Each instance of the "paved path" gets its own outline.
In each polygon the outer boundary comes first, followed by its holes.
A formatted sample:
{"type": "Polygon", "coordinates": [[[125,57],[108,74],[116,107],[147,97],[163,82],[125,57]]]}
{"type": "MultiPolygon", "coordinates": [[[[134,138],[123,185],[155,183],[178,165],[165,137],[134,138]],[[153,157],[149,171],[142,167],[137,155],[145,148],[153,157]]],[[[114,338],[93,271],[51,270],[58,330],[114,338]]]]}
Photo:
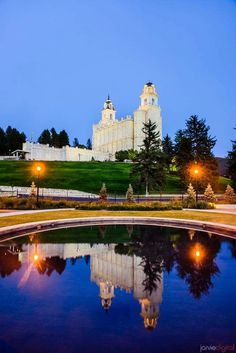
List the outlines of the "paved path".
{"type": "Polygon", "coordinates": [[[218,204],[215,209],[206,210],[202,209],[185,209],[183,210],[190,211],[202,212],[215,213],[234,214],[236,215],[236,204],[218,204]]]}

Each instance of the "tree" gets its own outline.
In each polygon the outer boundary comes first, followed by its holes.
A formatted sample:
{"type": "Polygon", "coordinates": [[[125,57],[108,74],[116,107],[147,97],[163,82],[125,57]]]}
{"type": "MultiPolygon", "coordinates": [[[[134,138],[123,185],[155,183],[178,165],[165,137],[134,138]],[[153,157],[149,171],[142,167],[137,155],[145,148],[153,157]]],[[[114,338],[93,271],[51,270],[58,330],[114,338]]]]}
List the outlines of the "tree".
{"type": "Polygon", "coordinates": [[[23,132],[21,133],[15,128],[10,127],[12,126],[8,126],[6,130],[5,137],[6,135],[6,149],[7,153],[8,153],[12,152],[18,149],[22,149],[22,145],[26,140],[26,136],[23,132]]]}
{"type": "Polygon", "coordinates": [[[116,152],[115,153],[115,157],[116,161],[120,162],[124,162],[124,160],[128,159],[129,156],[128,151],[129,150],[121,150],[116,152]]]}
{"type": "Polygon", "coordinates": [[[217,140],[209,134],[210,127],[206,125],[205,119],[199,119],[195,114],[186,121],[186,128],[177,132],[175,139],[175,151],[177,168],[183,184],[186,185],[193,180],[191,173],[191,165],[195,163],[199,164],[204,172],[201,177],[201,180],[198,180],[200,190],[204,190],[209,182],[214,188],[218,180],[218,167],[217,162],[213,154],[212,150],[217,140]]]}
{"type": "Polygon", "coordinates": [[[134,194],[133,189],[131,184],[130,183],[126,193],[126,198],[128,202],[134,202],[134,194]]]}
{"type": "Polygon", "coordinates": [[[107,201],[108,195],[107,196],[107,191],[105,183],[103,183],[102,186],[101,190],[100,188],[99,199],[101,201],[107,201]]]}
{"type": "Polygon", "coordinates": [[[86,145],[87,149],[92,150],[92,143],[90,137],[87,141],[86,145]]]}
{"type": "Polygon", "coordinates": [[[47,145],[47,143],[50,147],[52,144],[51,135],[49,130],[47,129],[45,129],[41,134],[38,139],[38,141],[40,144],[44,144],[47,145]]]}
{"type": "Polygon", "coordinates": [[[227,185],[224,195],[224,198],[225,202],[230,203],[234,203],[236,200],[236,196],[233,188],[229,185],[227,185]]]}
{"type": "Polygon", "coordinates": [[[204,193],[204,197],[205,201],[213,203],[216,202],[216,198],[213,190],[209,182],[206,188],[204,193]]]}
{"type": "Polygon", "coordinates": [[[163,139],[162,144],[163,152],[165,153],[166,163],[169,171],[170,171],[170,167],[173,161],[174,155],[174,145],[171,139],[167,134],[163,139]]]}
{"type": "Polygon", "coordinates": [[[4,155],[8,152],[7,149],[7,141],[6,137],[5,132],[1,127],[0,130],[0,155],[4,155]]]}
{"type": "Polygon", "coordinates": [[[51,135],[51,145],[55,147],[59,147],[59,138],[58,134],[55,129],[56,128],[52,128],[50,131],[51,135]]]}
{"type": "Polygon", "coordinates": [[[135,162],[132,168],[131,173],[132,176],[135,177],[136,183],[140,184],[145,186],[146,194],[147,196],[151,189],[162,189],[165,179],[166,171],[166,167],[164,154],[161,149],[160,135],[157,129],[156,123],[152,122],[149,118],[148,122],[143,124],[142,132],[144,133],[144,139],[140,151],[135,159],[135,162]]]}
{"type": "Polygon", "coordinates": [[[191,208],[195,206],[196,202],[196,193],[191,183],[190,183],[187,190],[187,197],[186,199],[187,203],[187,207],[191,207],[191,208]]]}
{"type": "Polygon", "coordinates": [[[32,181],[31,186],[30,193],[30,197],[36,197],[36,191],[37,193],[36,189],[36,186],[34,182],[35,181],[32,181]]]}
{"type": "MultiPolygon", "coordinates": [[[[232,141],[232,151],[228,153],[228,170],[230,178],[231,178],[233,187],[236,189],[236,140],[234,141],[232,141]]],[[[235,129],[236,131],[236,128],[235,129]]]]}
{"type": "Polygon", "coordinates": [[[66,131],[64,130],[62,130],[58,135],[58,145],[60,148],[64,146],[69,146],[69,137],[66,131]]]}
{"type": "Polygon", "coordinates": [[[74,138],[73,143],[73,147],[78,147],[79,146],[79,142],[78,138],[74,138]]]}

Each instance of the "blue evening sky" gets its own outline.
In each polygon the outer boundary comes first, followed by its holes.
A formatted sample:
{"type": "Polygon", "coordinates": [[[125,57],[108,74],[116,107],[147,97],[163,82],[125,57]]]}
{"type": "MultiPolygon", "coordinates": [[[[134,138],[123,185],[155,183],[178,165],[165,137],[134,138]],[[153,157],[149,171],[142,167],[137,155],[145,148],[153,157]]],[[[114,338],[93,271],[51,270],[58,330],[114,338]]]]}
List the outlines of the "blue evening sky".
{"type": "Polygon", "coordinates": [[[233,128],[236,122],[236,1],[226,0],[77,0],[0,0],[0,126],[5,128],[10,124],[25,132],[35,140],[44,128],[67,129],[71,139],[77,136],[82,144],[92,135],[92,124],[99,122],[101,109],[108,91],[116,107],[118,118],[131,113],[139,106],[139,96],[145,81],[150,80],[155,83],[160,97],[160,104],[162,109],[164,134],[168,133],[173,137],[177,129],[184,127],[185,121],[192,113],[206,119],[211,128],[211,132],[218,140],[215,150],[216,155],[224,156],[231,147],[231,140],[235,136],[233,128]]]}

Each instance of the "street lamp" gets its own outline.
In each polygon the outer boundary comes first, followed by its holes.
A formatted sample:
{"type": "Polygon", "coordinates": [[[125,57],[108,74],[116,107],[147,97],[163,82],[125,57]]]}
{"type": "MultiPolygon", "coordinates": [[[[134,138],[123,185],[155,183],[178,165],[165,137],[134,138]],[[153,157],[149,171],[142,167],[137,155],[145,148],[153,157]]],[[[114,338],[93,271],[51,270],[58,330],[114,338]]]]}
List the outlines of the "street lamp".
{"type": "Polygon", "coordinates": [[[195,184],[196,196],[196,202],[198,202],[198,180],[200,176],[201,172],[201,169],[197,164],[196,162],[195,164],[191,169],[191,173],[193,176],[195,180],[195,184]]]}
{"type": "Polygon", "coordinates": [[[36,165],[37,179],[37,203],[38,205],[39,197],[39,184],[40,176],[42,169],[42,168],[39,164],[37,167],[36,165]]]}

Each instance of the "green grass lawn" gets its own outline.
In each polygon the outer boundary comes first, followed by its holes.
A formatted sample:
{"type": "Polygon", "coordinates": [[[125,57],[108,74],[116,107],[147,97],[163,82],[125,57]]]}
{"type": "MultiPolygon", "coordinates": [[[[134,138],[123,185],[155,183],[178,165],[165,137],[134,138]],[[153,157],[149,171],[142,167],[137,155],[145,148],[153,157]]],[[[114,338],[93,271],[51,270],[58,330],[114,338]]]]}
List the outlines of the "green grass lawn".
{"type": "MultiPolygon", "coordinates": [[[[44,162],[45,168],[45,172],[42,177],[40,183],[42,187],[52,188],[71,189],[79,190],[94,193],[98,193],[103,182],[105,182],[108,189],[109,194],[124,195],[130,182],[129,173],[130,175],[131,164],[127,163],[102,162],[44,162]]],[[[33,171],[36,162],[24,161],[0,161],[0,185],[30,186],[32,180],[36,180],[36,176],[33,171]]],[[[168,176],[166,186],[162,193],[180,193],[184,191],[181,187],[179,178],[175,175],[168,176]]],[[[229,180],[220,176],[219,189],[218,191],[224,191],[229,180]]],[[[138,193],[138,190],[133,190],[137,193],[138,193]]]]}

